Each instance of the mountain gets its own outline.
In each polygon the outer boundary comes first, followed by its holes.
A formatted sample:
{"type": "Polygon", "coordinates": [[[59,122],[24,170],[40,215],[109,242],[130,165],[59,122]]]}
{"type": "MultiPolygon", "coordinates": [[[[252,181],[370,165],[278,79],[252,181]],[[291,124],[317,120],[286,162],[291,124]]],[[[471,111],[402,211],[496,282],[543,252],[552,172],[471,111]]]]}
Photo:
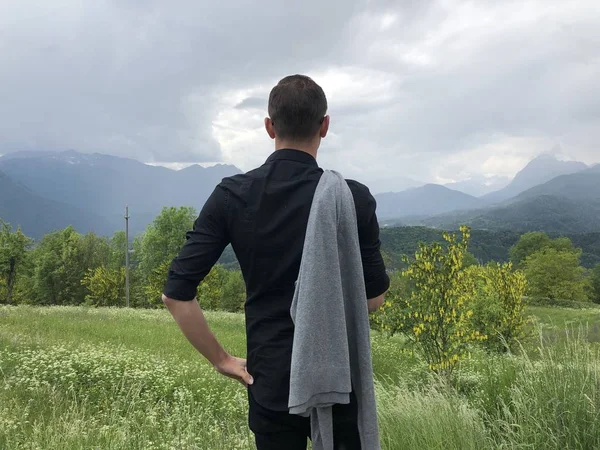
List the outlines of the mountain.
{"type": "Polygon", "coordinates": [[[507,177],[497,176],[488,177],[484,176],[474,176],[469,179],[457,182],[445,184],[444,186],[450,189],[456,190],[476,197],[479,197],[501,189],[507,186],[511,182],[511,178],[507,177]]]}
{"type": "Polygon", "coordinates": [[[72,225],[79,230],[94,231],[99,234],[105,234],[111,232],[111,226],[104,218],[92,213],[87,213],[79,209],[63,203],[46,199],[36,194],[21,184],[13,180],[4,173],[0,171],[0,219],[11,224],[15,228],[20,225],[25,234],[35,238],[39,238],[46,233],[72,225]]]}
{"type": "Polygon", "coordinates": [[[557,196],[575,201],[591,202],[600,201],[600,166],[596,166],[573,174],[559,176],[545,183],[531,188],[515,197],[516,201],[535,198],[543,195],[548,196],[557,196]]]}
{"type": "Polygon", "coordinates": [[[600,202],[592,205],[585,202],[577,202],[562,197],[546,196],[542,196],[534,198],[517,201],[510,204],[467,213],[451,214],[430,218],[420,222],[424,225],[439,228],[457,229],[461,225],[466,224],[476,229],[491,230],[514,230],[519,232],[538,231],[544,231],[552,233],[583,233],[597,231],[600,227],[600,202]]]}
{"type": "Polygon", "coordinates": [[[587,165],[581,162],[569,161],[559,161],[555,156],[548,154],[542,154],[529,163],[518,173],[510,184],[504,188],[486,195],[481,198],[488,204],[496,204],[514,197],[527,190],[533,187],[547,182],[558,176],[575,173],[587,169],[587,165]]]}
{"type": "Polygon", "coordinates": [[[394,173],[390,173],[387,177],[385,174],[376,178],[376,179],[369,182],[369,187],[372,192],[376,193],[399,192],[409,189],[423,186],[425,183],[408,177],[400,176],[394,173]]]}
{"type": "Polygon", "coordinates": [[[378,205],[377,209],[378,217],[382,219],[389,219],[407,217],[425,217],[452,211],[473,209],[481,206],[480,200],[472,196],[458,191],[452,190],[440,185],[432,184],[396,193],[389,193],[377,194],[375,197],[378,205]]]}
{"type": "Polygon", "coordinates": [[[559,176],[545,183],[527,190],[502,204],[473,211],[446,214],[430,218],[420,222],[424,225],[445,228],[456,228],[462,224],[467,224],[474,228],[492,230],[541,231],[560,233],[582,233],[600,230],[600,165],[592,168],[567,175],[559,176]]]}
{"type": "Polygon", "coordinates": [[[10,177],[26,186],[34,193],[48,199],[65,203],[81,210],[88,214],[95,214],[104,217],[110,222],[112,231],[123,228],[123,211],[126,204],[130,205],[131,229],[133,233],[143,231],[164,206],[191,206],[199,210],[215,187],[224,177],[240,173],[239,169],[228,165],[219,165],[208,168],[195,165],[179,171],[168,169],[164,167],[147,165],[135,160],[99,154],[84,154],[73,151],[65,152],[26,152],[9,154],[0,158],[0,169],[10,177]]]}

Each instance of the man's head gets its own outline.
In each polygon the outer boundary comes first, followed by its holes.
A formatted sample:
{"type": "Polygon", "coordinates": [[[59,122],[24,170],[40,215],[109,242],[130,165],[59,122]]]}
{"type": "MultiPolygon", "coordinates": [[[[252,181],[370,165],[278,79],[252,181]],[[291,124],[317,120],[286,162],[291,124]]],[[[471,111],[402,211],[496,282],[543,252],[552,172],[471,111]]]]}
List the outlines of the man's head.
{"type": "Polygon", "coordinates": [[[327,134],[329,123],[329,118],[326,114],[327,110],[327,100],[322,88],[309,77],[302,75],[294,75],[283,78],[272,90],[269,97],[268,113],[270,117],[265,119],[265,126],[270,137],[276,139],[281,143],[302,143],[306,144],[317,143],[327,134]]]}

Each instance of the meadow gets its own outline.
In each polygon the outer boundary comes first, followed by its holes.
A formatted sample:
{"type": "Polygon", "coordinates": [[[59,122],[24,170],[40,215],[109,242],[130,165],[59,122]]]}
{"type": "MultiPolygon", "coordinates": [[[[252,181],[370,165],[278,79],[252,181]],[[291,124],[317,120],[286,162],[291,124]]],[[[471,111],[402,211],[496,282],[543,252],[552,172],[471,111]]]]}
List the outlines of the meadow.
{"type": "MultiPolygon", "coordinates": [[[[0,449],[211,449],[234,450],[255,448],[246,424],[246,392],[242,386],[217,374],[187,343],[166,311],[105,308],[0,306],[0,449]]],[[[383,449],[600,449],[600,361],[600,308],[576,309],[534,306],[527,310],[534,320],[532,336],[519,354],[490,355],[473,347],[470,357],[459,365],[452,388],[435,377],[419,357],[407,351],[401,338],[373,333],[373,355],[383,449]]],[[[233,355],[245,355],[244,323],[242,314],[209,311],[208,320],[218,338],[233,355]]]]}

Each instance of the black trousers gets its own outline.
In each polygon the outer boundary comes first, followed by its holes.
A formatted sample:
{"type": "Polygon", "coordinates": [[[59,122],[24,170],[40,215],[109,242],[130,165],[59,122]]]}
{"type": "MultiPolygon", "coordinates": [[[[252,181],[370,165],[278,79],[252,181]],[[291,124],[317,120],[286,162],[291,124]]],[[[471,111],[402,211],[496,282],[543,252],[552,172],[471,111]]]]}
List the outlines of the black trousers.
{"type": "MultiPolygon", "coordinates": [[[[255,435],[257,450],[307,450],[307,440],[311,435],[310,418],[301,417],[297,415],[292,415],[285,411],[274,411],[264,408],[254,400],[253,396],[249,392],[249,427],[255,435]]],[[[355,397],[352,393],[350,405],[334,405],[333,412],[334,446],[335,450],[361,450],[357,421],[357,406],[355,397]]]]}

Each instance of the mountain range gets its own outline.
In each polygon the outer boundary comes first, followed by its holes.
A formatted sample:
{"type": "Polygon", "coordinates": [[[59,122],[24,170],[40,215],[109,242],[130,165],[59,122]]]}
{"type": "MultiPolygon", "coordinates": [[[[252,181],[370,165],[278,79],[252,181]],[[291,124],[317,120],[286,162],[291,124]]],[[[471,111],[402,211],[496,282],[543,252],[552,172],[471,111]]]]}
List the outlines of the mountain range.
{"type": "Polygon", "coordinates": [[[549,154],[543,154],[530,162],[524,169],[520,171],[510,183],[504,188],[488,194],[482,197],[485,203],[490,204],[499,203],[510,199],[529,189],[547,182],[558,176],[571,174],[579,172],[588,168],[586,164],[574,161],[561,161],[549,154]]]}
{"type": "MultiPolygon", "coordinates": [[[[26,233],[35,237],[70,224],[80,231],[93,230],[100,234],[110,234],[124,227],[123,212],[127,203],[130,207],[132,234],[141,233],[164,206],[190,206],[200,210],[209,195],[222,178],[241,172],[233,165],[219,165],[207,168],[196,165],[180,170],[148,165],[134,160],[99,154],[84,154],[73,151],[61,152],[29,152],[8,154],[0,158],[0,218],[14,225],[20,224],[26,233]]],[[[600,230],[600,166],[589,168],[584,163],[561,161],[547,154],[532,160],[510,183],[500,178],[493,180],[500,189],[479,197],[459,190],[461,186],[475,193],[483,178],[447,186],[428,184],[398,192],[377,194],[378,214],[383,226],[416,225],[453,230],[463,223],[478,229],[523,231],[542,230],[558,233],[581,233],[600,230]]]]}
{"type": "Polygon", "coordinates": [[[453,230],[462,224],[467,224],[476,229],[497,230],[508,229],[522,232],[540,230],[556,233],[577,233],[594,232],[600,230],[600,165],[575,173],[558,176],[545,183],[533,187],[502,203],[470,211],[459,211],[430,217],[422,221],[422,225],[453,230]]]}
{"type": "Polygon", "coordinates": [[[33,192],[28,188],[10,178],[4,173],[0,171],[0,218],[12,224],[19,225],[30,236],[38,237],[52,230],[64,228],[71,225],[80,230],[93,231],[103,234],[110,230],[110,225],[106,219],[92,212],[88,212],[64,203],[47,199],[33,192]]]}
{"type": "Polygon", "coordinates": [[[377,205],[377,211],[379,218],[386,218],[409,217],[415,219],[423,218],[458,210],[467,210],[476,208],[482,206],[483,202],[479,199],[471,195],[436,184],[428,184],[423,186],[406,190],[398,193],[384,193],[376,195],[377,205]]]}
{"type": "Polygon", "coordinates": [[[600,166],[589,168],[583,163],[559,160],[549,155],[543,155],[531,161],[505,188],[480,197],[468,196],[464,193],[444,186],[427,186],[393,194],[381,194],[376,196],[379,206],[377,211],[384,226],[409,225],[422,225],[435,228],[454,229],[463,224],[467,224],[477,229],[492,230],[513,230],[521,232],[539,230],[558,233],[583,233],[600,229],[600,166]]]}
{"type": "Polygon", "coordinates": [[[444,186],[450,189],[459,191],[473,196],[478,197],[497,191],[507,186],[512,180],[510,177],[498,176],[471,176],[469,179],[452,183],[444,184],[444,186]]]}
{"type": "Polygon", "coordinates": [[[214,188],[224,177],[240,173],[236,167],[228,165],[219,165],[207,168],[196,165],[178,171],[159,166],[152,166],[134,160],[99,154],[84,154],[72,151],[62,152],[28,152],[8,154],[0,158],[0,170],[4,175],[4,182],[11,185],[11,191],[0,190],[1,217],[6,221],[22,225],[24,231],[35,237],[65,224],[79,224],[76,228],[82,230],[93,229],[100,234],[109,234],[123,227],[124,221],[123,216],[125,205],[129,203],[131,219],[130,223],[132,233],[142,232],[164,206],[192,206],[199,211],[214,188]],[[40,223],[27,221],[23,218],[36,217],[35,207],[41,208],[46,214],[39,216],[40,223]],[[84,216],[88,218],[75,221],[74,217],[84,216]]]}

